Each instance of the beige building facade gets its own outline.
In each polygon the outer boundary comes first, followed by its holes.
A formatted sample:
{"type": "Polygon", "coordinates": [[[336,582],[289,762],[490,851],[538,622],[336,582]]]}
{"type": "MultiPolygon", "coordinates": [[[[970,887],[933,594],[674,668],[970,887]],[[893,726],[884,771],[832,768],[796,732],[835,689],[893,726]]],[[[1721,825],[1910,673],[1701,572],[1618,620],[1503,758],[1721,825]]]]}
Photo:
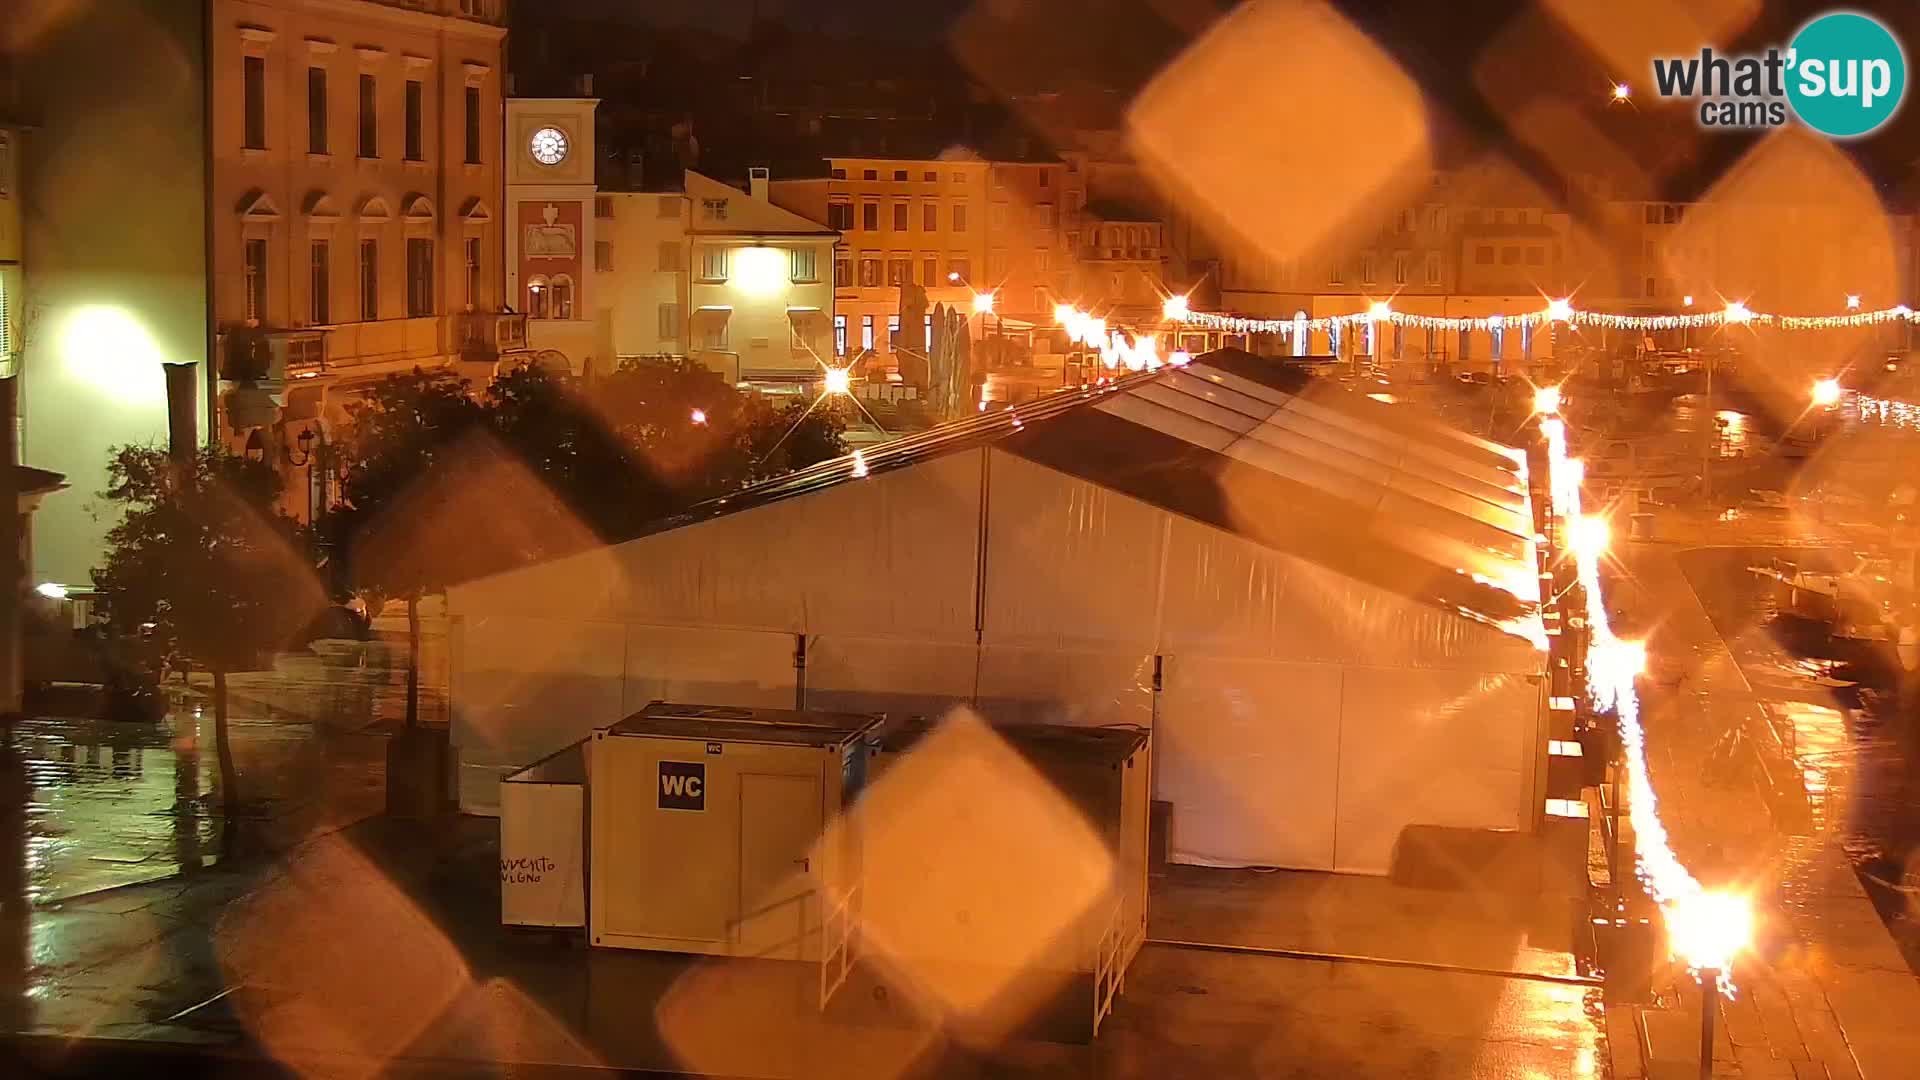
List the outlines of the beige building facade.
{"type": "MultiPolygon", "coordinates": [[[[483,380],[500,353],[522,347],[519,318],[504,316],[501,213],[504,5],[497,0],[212,0],[209,64],[212,310],[219,342],[223,433],[231,445],[307,473],[294,448],[300,433],[338,421],[356,389],[389,373],[459,364],[483,380]]],[[[289,508],[303,516],[324,493],[301,493],[290,483],[289,508]]]]}

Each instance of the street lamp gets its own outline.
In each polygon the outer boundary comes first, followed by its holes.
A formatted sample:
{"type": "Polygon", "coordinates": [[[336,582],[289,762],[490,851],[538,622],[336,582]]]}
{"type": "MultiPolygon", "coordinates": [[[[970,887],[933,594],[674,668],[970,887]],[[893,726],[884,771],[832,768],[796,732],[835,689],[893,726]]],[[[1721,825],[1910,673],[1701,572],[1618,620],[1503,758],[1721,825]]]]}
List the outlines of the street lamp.
{"type": "Polygon", "coordinates": [[[1612,87],[1611,94],[1612,100],[1616,102],[1624,102],[1629,100],[1631,92],[1629,86],[1624,83],[1617,83],[1612,87]]]}
{"type": "Polygon", "coordinates": [[[1858,294],[1848,294],[1846,297],[1846,307],[1850,310],[1858,310],[1861,306],[1861,296],[1858,294]]]}
{"type": "Polygon", "coordinates": [[[297,458],[289,447],[285,454],[290,464],[299,468],[313,467],[309,472],[309,525],[316,521],[318,513],[327,505],[330,452],[323,432],[314,427],[306,427],[295,440],[301,452],[297,458]]]}
{"type": "Polygon", "coordinates": [[[1811,397],[1814,405],[1824,407],[1829,407],[1835,405],[1840,401],[1842,394],[1842,388],[1839,380],[1832,378],[1817,380],[1812,389],[1811,397]]]}

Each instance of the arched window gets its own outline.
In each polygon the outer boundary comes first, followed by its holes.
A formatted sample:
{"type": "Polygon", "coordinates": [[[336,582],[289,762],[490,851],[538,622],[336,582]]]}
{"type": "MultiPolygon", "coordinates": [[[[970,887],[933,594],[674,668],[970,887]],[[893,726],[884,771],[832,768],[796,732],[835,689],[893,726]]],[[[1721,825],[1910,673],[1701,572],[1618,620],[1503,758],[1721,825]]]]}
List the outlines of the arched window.
{"type": "Polygon", "coordinates": [[[561,274],[553,277],[550,287],[550,317],[556,319],[573,319],[574,289],[570,275],[561,274]]]}
{"type": "Polygon", "coordinates": [[[549,281],[543,276],[536,276],[529,279],[527,286],[527,298],[526,313],[530,319],[549,319],[549,281]]]}
{"type": "Polygon", "coordinates": [[[1309,342],[1308,316],[1304,310],[1297,310],[1293,324],[1293,356],[1305,356],[1308,350],[1309,342]]]}

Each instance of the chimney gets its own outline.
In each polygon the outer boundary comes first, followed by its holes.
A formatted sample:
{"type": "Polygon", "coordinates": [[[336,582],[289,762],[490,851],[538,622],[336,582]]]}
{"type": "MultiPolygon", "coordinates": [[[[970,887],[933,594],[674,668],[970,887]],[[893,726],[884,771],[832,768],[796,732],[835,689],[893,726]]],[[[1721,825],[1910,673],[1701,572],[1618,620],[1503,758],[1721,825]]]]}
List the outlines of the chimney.
{"type": "Polygon", "coordinates": [[[584,98],[592,98],[594,93],[593,85],[594,77],[590,72],[579,76],[577,81],[578,91],[578,96],[584,98]]]}
{"type": "Polygon", "coordinates": [[[770,170],[766,167],[749,167],[749,187],[748,191],[751,197],[757,200],[766,201],[769,196],[769,190],[770,170]]]}

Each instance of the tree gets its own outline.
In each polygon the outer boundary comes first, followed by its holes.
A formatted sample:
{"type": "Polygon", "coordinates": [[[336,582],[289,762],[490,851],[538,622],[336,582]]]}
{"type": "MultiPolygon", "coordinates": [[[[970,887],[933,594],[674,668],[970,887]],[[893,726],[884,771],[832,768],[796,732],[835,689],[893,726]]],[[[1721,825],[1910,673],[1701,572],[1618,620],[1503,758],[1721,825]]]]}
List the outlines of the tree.
{"type": "Polygon", "coordinates": [[[229,740],[227,675],[270,665],[273,654],[309,623],[326,603],[296,524],[276,508],[282,481],[270,465],[216,452],[177,461],[159,448],[125,447],[115,451],[103,497],[121,506],[125,517],[109,532],[106,561],[92,576],[112,634],[143,638],[169,667],[196,665],[212,673],[216,743],[223,796],[230,812],[238,800],[237,773],[229,740]]]}
{"type": "Polygon", "coordinates": [[[472,397],[469,383],[444,373],[426,373],[416,368],[411,374],[389,376],[370,388],[365,398],[350,408],[350,422],[341,449],[346,465],[337,505],[329,508],[318,528],[331,540],[332,565],[338,585],[363,598],[371,616],[391,597],[405,601],[408,621],[408,657],[405,718],[407,727],[417,727],[420,655],[419,604],[422,597],[445,588],[441,570],[432,560],[383,558],[381,539],[395,536],[402,515],[423,513],[422,478],[434,471],[461,439],[483,429],[486,413],[472,397]]]}

